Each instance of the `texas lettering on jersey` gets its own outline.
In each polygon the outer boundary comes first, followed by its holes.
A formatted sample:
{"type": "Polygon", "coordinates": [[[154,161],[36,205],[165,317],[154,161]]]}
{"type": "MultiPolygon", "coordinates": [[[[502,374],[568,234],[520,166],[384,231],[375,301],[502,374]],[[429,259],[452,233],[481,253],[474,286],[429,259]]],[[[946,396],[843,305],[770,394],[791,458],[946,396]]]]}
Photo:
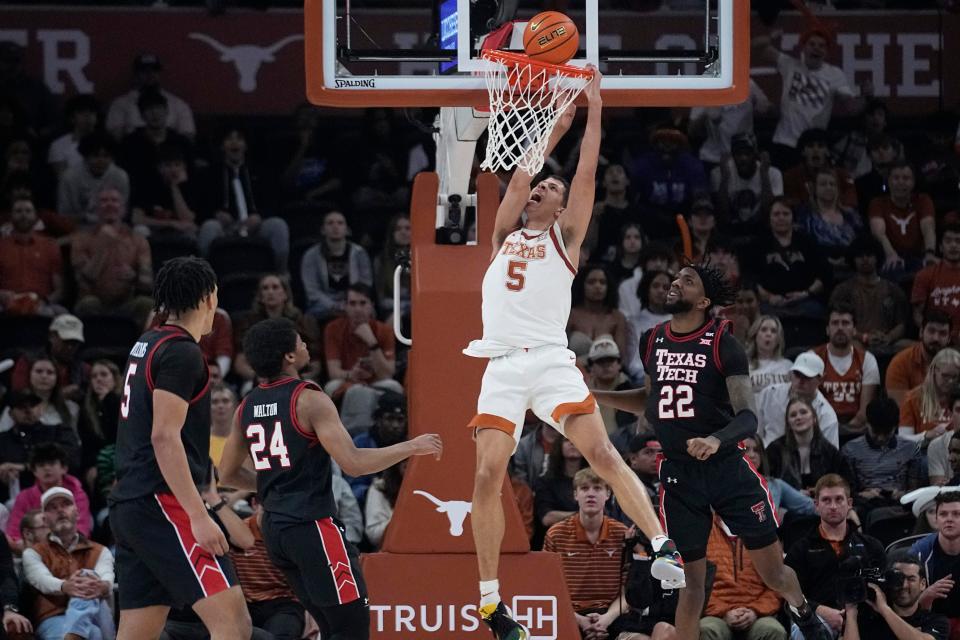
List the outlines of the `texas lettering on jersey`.
{"type": "Polygon", "coordinates": [[[532,246],[522,242],[517,242],[505,241],[500,254],[508,256],[515,256],[525,260],[543,260],[546,256],[546,246],[542,244],[532,246]]]}

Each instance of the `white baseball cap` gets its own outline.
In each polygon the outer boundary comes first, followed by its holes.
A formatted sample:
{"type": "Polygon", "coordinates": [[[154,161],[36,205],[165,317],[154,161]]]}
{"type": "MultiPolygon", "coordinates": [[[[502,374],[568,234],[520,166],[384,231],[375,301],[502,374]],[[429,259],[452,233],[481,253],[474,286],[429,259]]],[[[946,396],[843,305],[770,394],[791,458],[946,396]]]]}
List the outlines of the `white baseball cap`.
{"type": "Polygon", "coordinates": [[[64,497],[68,498],[75,503],[75,499],[73,494],[68,488],[56,486],[58,487],[52,487],[42,494],[41,499],[41,508],[45,509],[48,502],[57,497],[64,497]]]}
{"type": "Polygon", "coordinates": [[[808,378],[818,377],[823,375],[824,371],[824,364],[822,359],[813,352],[807,351],[798,355],[791,369],[791,370],[800,374],[808,378]]]}
{"type": "Polygon", "coordinates": [[[620,359],[620,353],[617,345],[611,335],[603,335],[594,340],[589,349],[588,358],[588,362],[594,362],[600,359],[609,358],[613,358],[620,359]]]}
{"type": "Polygon", "coordinates": [[[50,324],[49,331],[57,333],[62,340],[72,340],[84,342],[83,324],[81,320],[75,316],[70,314],[63,314],[56,317],[50,324]]]}

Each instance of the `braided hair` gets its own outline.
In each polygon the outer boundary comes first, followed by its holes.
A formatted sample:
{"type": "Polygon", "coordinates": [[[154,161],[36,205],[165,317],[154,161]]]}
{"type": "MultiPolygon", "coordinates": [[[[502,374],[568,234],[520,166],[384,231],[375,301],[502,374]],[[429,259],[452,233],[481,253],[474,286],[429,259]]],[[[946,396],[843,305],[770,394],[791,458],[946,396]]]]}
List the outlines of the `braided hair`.
{"type": "Polygon", "coordinates": [[[208,262],[195,256],[175,257],[166,261],[156,275],[154,289],[154,299],[155,311],[162,322],[171,314],[179,315],[189,311],[199,309],[202,300],[214,292],[217,286],[217,276],[208,262]]]}
{"type": "Polygon", "coordinates": [[[736,300],[737,290],[726,278],[722,270],[710,264],[709,257],[701,262],[696,264],[691,262],[685,265],[696,271],[702,282],[705,297],[710,300],[710,305],[707,309],[707,314],[715,307],[725,307],[733,304],[736,300]]]}

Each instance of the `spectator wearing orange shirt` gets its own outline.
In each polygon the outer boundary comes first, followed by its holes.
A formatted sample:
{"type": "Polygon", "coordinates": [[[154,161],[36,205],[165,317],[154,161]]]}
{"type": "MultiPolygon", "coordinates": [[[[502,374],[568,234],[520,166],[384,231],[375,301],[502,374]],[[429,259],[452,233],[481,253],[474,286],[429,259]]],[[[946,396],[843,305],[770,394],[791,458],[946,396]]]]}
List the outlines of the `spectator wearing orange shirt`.
{"type": "Polygon", "coordinates": [[[914,321],[919,325],[926,310],[937,309],[950,315],[955,332],[960,326],[960,223],[952,222],[943,227],[940,246],[941,252],[941,262],[926,267],[916,274],[911,295],[911,302],[913,306],[914,321]]]}
{"type": "Polygon", "coordinates": [[[750,640],[786,640],[787,633],[776,617],[783,604],[777,593],[764,584],[752,562],[742,540],[731,532],[718,516],[715,514],[707,545],[706,558],[716,565],[716,573],[704,616],[700,621],[700,640],[729,640],[736,633],[740,633],[750,640]]]}
{"type": "Polygon", "coordinates": [[[902,405],[904,398],[908,391],[920,385],[925,378],[932,358],[942,349],[948,346],[950,342],[952,318],[943,311],[933,309],[924,314],[920,332],[920,341],[896,354],[888,366],[886,374],[885,385],[888,396],[902,405]]]}
{"type": "Polygon", "coordinates": [[[0,308],[6,314],[34,314],[53,315],[64,310],[58,305],[63,295],[63,272],[60,248],[54,240],[35,231],[37,213],[31,198],[17,198],[11,204],[12,235],[0,239],[0,308]]]}
{"type": "Polygon", "coordinates": [[[869,208],[870,229],[884,247],[885,258],[884,271],[915,271],[920,267],[936,261],[936,251],[935,209],[932,200],[925,194],[914,193],[915,179],[913,168],[905,162],[899,162],[890,169],[888,180],[889,194],[872,199],[869,208]]]}
{"type": "Polygon", "coordinates": [[[148,295],[152,288],[153,275],[150,248],[145,238],[136,233],[123,221],[126,212],[123,195],[115,188],[105,188],[97,194],[97,226],[92,229],[78,231],[72,238],[71,260],[77,281],[79,299],[74,309],[78,315],[115,314],[132,317],[140,326],[144,326],[153,308],[153,299],[148,295]]]}
{"type": "Polygon", "coordinates": [[[215,313],[212,331],[200,340],[200,347],[207,360],[216,362],[220,369],[221,376],[226,376],[230,372],[234,354],[234,339],[232,322],[230,316],[225,310],[218,308],[215,313]]]}
{"type": "Polygon", "coordinates": [[[900,429],[909,428],[914,433],[921,433],[929,441],[944,433],[950,424],[951,418],[950,396],[960,379],[960,352],[950,348],[944,348],[933,358],[923,383],[909,392],[901,408],[900,419],[900,429]]]}
{"type": "MultiPolygon", "coordinates": [[[[543,551],[559,553],[565,581],[581,634],[585,638],[617,638],[620,633],[635,630],[626,624],[633,622],[627,614],[631,611],[623,590],[626,575],[622,550],[628,530],[625,525],[604,515],[604,506],[611,494],[609,486],[589,467],[578,471],[573,479],[574,497],[578,506],[577,512],[551,526],[546,535],[543,551]]],[[[663,631],[654,630],[653,637],[662,637],[663,631]]]]}
{"type": "Polygon", "coordinates": [[[242,588],[253,623],[256,627],[268,631],[275,640],[297,640],[303,636],[305,621],[305,609],[297,600],[283,573],[273,565],[268,555],[260,528],[263,510],[259,500],[255,500],[256,508],[254,514],[244,520],[253,537],[253,546],[243,550],[232,549],[230,553],[242,588]]]}
{"type": "Polygon", "coordinates": [[[329,322],[324,331],[325,356],[330,380],[325,387],[325,392],[341,405],[341,421],[353,435],[373,425],[373,415],[380,392],[388,390],[403,394],[403,386],[391,377],[395,374],[395,345],[392,327],[375,319],[372,288],[365,284],[356,283],[349,285],[346,302],[346,315],[329,322]]]}
{"type": "Polygon", "coordinates": [[[835,411],[840,422],[847,431],[861,432],[866,425],[866,407],[875,396],[880,386],[880,372],[875,356],[854,341],[857,330],[855,313],[852,307],[840,304],[831,307],[826,328],[828,342],[811,350],[823,360],[825,367],[820,389],[835,411]]]}

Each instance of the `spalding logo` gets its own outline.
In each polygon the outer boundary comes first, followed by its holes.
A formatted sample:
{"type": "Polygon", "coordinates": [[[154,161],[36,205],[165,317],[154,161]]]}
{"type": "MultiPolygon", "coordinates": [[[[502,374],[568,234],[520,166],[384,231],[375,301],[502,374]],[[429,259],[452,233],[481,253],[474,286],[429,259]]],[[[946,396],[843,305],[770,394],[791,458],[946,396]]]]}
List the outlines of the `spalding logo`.
{"type": "Polygon", "coordinates": [[[375,79],[371,78],[341,79],[339,78],[335,80],[335,86],[337,89],[346,88],[369,88],[371,89],[376,88],[375,79]]]}

